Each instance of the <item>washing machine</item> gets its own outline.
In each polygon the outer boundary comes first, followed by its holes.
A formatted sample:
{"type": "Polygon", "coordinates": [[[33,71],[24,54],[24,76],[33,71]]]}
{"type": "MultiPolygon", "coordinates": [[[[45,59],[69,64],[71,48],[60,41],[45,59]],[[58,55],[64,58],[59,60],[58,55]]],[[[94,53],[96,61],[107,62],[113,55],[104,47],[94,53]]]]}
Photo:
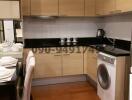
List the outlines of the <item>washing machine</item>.
{"type": "Polygon", "coordinates": [[[116,57],[100,52],[98,55],[97,66],[98,67],[97,70],[97,93],[101,100],[115,100],[115,91],[116,87],[115,89],[116,85],[116,57]]]}

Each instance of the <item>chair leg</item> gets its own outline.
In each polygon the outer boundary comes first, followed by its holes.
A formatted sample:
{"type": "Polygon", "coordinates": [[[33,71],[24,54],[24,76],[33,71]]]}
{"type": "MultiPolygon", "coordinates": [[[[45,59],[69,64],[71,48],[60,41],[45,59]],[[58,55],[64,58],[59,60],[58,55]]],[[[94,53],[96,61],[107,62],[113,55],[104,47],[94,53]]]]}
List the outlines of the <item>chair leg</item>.
{"type": "Polygon", "coordinates": [[[33,100],[33,97],[31,93],[30,96],[30,100],[33,100]]]}

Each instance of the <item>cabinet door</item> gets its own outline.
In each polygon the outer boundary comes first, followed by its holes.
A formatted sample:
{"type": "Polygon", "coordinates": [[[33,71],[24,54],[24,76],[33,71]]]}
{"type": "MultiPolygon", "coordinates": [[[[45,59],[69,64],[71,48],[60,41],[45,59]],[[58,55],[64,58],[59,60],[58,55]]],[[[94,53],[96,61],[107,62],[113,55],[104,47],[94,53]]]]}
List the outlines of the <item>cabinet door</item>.
{"type": "Polygon", "coordinates": [[[58,16],[58,0],[31,0],[31,15],[35,15],[46,16],[58,16]]]}
{"type": "Polygon", "coordinates": [[[87,72],[88,60],[88,53],[89,47],[85,47],[84,45],[83,49],[84,53],[83,52],[83,57],[84,61],[83,59],[84,67],[84,74],[87,74],[88,70],[87,72]]]}
{"type": "Polygon", "coordinates": [[[62,76],[62,64],[61,60],[62,62],[61,55],[62,54],[51,53],[47,53],[41,54],[37,53],[36,55],[35,53],[36,61],[36,65],[34,69],[34,78],[40,78],[51,77],[62,76]]]}
{"type": "Polygon", "coordinates": [[[85,16],[95,16],[95,0],[85,0],[85,16]]]}
{"type": "Polygon", "coordinates": [[[22,0],[22,12],[23,16],[29,16],[30,14],[30,0],[22,0]]]}
{"type": "Polygon", "coordinates": [[[63,75],[72,75],[83,74],[83,57],[82,48],[80,47],[78,48],[74,47],[74,53],[63,53],[63,58],[62,56],[63,60],[63,75]],[[79,49],[79,53],[78,50],[77,49],[79,49]]]}
{"type": "Polygon", "coordinates": [[[104,0],[96,0],[96,8],[95,6],[96,10],[96,15],[103,15],[104,13],[104,0]]]}
{"type": "Polygon", "coordinates": [[[116,7],[117,11],[120,11],[118,12],[122,11],[123,12],[132,11],[132,0],[116,0],[116,7]]]}
{"type": "Polygon", "coordinates": [[[0,15],[0,19],[19,19],[20,17],[20,10],[19,1],[0,1],[0,13],[1,11],[0,15]]]}
{"type": "Polygon", "coordinates": [[[87,73],[89,77],[95,81],[97,80],[97,54],[95,49],[94,51],[91,47],[88,52],[87,65],[87,73]]]}
{"type": "Polygon", "coordinates": [[[116,0],[104,0],[104,15],[106,15],[113,14],[116,10],[116,0]]]}
{"type": "Polygon", "coordinates": [[[84,0],[59,0],[59,15],[62,16],[84,16],[84,0]]]}

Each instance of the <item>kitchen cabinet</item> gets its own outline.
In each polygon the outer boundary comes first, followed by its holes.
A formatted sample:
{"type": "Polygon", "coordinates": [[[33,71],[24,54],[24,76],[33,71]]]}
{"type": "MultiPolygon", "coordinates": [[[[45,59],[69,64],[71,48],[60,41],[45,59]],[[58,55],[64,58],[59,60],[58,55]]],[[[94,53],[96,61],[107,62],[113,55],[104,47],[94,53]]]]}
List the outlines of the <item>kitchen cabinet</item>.
{"type": "Polygon", "coordinates": [[[31,49],[27,48],[28,49],[24,49],[24,66],[26,63],[26,58],[28,54],[29,50],[33,50],[35,57],[36,64],[35,65],[33,74],[33,78],[36,79],[50,77],[62,76],[62,58],[61,54],[56,52],[56,49],[57,48],[35,48],[31,49]],[[53,51],[54,49],[55,51],[53,51]]]}
{"type": "MultiPolygon", "coordinates": [[[[63,57],[63,76],[68,75],[72,75],[83,74],[83,53],[82,49],[84,48],[81,47],[71,47],[74,48],[74,52],[72,53],[63,53],[65,52],[62,53],[63,57]]],[[[68,47],[67,48],[68,50],[68,47]]]]}
{"type": "Polygon", "coordinates": [[[84,16],[84,3],[85,5],[84,1],[85,0],[59,0],[59,16],[84,16]]]}
{"type": "Polygon", "coordinates": [[[0,15],[0,19],[19,19],[20,17],[20,8],[19,1],[0,1],[0,13],[1,11],[0,15]]]}
{"type": "Polygon", "coordinates": [[[116,8],[118,12],[123,12],[132,11],[132,0],[116,0],[116,8]]]}
{"type": "MultiPolygon", "coordinates": [[[[36,79],[50,77],[64,76],[69,75],[74,75],[83,74],[83,47],[60,47],[56,48],[43,48],[43,49],[41,48],[33,50],[33,51],[37,51],[35,54],[34,52],[36,60],[36,65],[34,69],[34,75],[33,73],[34,79],[36,79]],[[44,52],[46,51],[51,51],[48,53],[44,52]],[[61,52],[59,51],[62,50],[61,52]],[[41,52],[44,51],[43,53],[41,52]]],[[[28,53],[29,49],[24,49],[24,59],[26,59],[26,55],[28,55],[25,53],[28,53]]]]}
{"type": "MultiPolygon", "coordinates": [[[[131,5],[132,1],[130,0],[96,0],[21,0],[22,2],[22,10],[23,16],[57,16],[97,16],[109,15],[124,12],[132,11],[132,7],[131,5]]],[[[18,6],[13,8],[13,6],[11,6],[11,8],[7,10],[8,9],[4,9],[5,10],[4,13],[0,14],[2,16],[7,16],[4,18],[14,18],[19,17],[21,16],[17,14],[16,8],[18,8],[18,6]],[[6,13],[9,12],[11,13],[6,13]],[[18,15],[15,15],[16,14],[18,15]],[[13,16],[14,15],[16,16],[13,16]]],[[[2,3],[0,3],[1,11],[3,12],[3,7],[2,3]]],[[[6,6],[3,6],[8,8],[10,7],[9,4],[6,4],[6,6]]],[[[0,1],[0,2],[4,2],[5,1],[0,1]]],[[[15,0],[14,2],[16,2],[15,0]]],[[[1,16],[0,18],[2,18],[1,16]]]]}
{"type": "Polygon", "coordinates": [[[31,15],[46,16],[58,16],[58,6],[59,8],[58,4],[58,0],[31,0],[31,15]]]}
{"type": "Polygon", "coordinates": [[[44,53],[46,54],[37,53],[36,55],[35,53],[36,61],[36,65],[34,69],[34,78],[40,78],[51,77],[62,76],[62,72],[61,59],[61,54],[51,53],[48,54],[44,53]]]}
{"type": "Polygon", "coordinates": [[[30,16],[30,0],[22,0],[22,12],[23,16],[30,16]]]}
{"type": "Polygon", "coordinates": [[[95,0],[85,0],[85,16],[95,16],[95,0]]]}
{"type": "Polygon", "coordinates": [[[114,14],[116,11],[116,0],[96,0],[96,15],[107,15],[114,14]]]}
{"type": "Polygon", "coordinates": [[[103,7],[104,11],[104,15],[114,14],[116,10],[116,0],[105,0],[103,1],[104,5],[104,9],[103,7]]]}
{"type": "Polygon", "coordinates": [[[83,63],[84,61],[84,74],[87,74],[87,70],[88,60],[88,53],[89,47],[86,46],[86,48],[84,45],[83,50],[84,51],[85,51],[83,55],[84,56],[83,61],[84,59],[83,63]]]}
{"type": "Polygon", "coordinates": [[[96,5],[95,7],[96,11],[96,15],[104,15],[104,0],[96,0],[96,5]]]}
{"type": "Polygon", "coordinates": [[[84,53],[84,74],[87,74],[90,78],[96,82],[97,78],[97,51],[94,49],[89,47],[87,51],[87,52],[84,53]]]}

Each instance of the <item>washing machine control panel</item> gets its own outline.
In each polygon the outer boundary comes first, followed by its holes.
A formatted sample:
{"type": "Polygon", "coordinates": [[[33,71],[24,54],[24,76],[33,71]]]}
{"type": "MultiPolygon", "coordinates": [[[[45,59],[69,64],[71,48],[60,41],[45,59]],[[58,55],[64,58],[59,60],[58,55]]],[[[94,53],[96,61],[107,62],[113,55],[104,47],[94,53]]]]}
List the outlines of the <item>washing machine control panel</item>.
{"type": "Polygon", "coordinates": [[[113,57],[105,56],[107,55],[98,54],[98,59],[99,59],[108,63],[113,64],[115,63],[115,58],[113,57]]]}

